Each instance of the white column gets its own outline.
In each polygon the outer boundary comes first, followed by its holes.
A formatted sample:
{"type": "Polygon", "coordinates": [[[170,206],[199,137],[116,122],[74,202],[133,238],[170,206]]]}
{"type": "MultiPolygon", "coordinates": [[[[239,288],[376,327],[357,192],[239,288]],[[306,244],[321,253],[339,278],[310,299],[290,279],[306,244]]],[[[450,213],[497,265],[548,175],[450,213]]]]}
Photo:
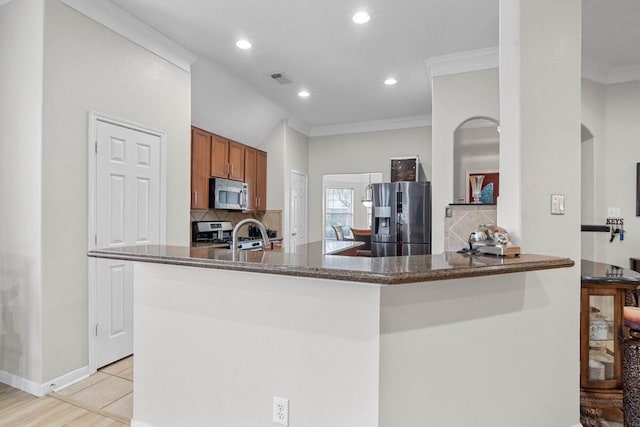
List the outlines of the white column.
{"type": "MultiPolygon", "coordinates": [[[[579,417],[579,379],[580,247],[580,203],[581,47],[581,0],[500,0],[500,107],[501,111],[500,176],[500,199],[498,203],[498,224],[508,229],[524,252],[564,256],[576,261],[575,268],[526,274],[525,308],[531,300],[541,296],[545,302],[529,314],[539,316],[537,324],[547,329],[548,360],[534,357],[527,361],[531,371],[523,370],[521,378],[529,390],[547,390],[548,394],[541,393],[536,400],[539,410],[536,416],[538,425],[568,426],[577,424],[579,417]],[[552,194],[565,195],[565,215],[550,215],[550,199],[552,194]]],[[[521,329],[521,334],[537,334],[536,327],[521,329]]]]}
{"type": "Polygon", "coordinates": [[[580,144],[581,4],[579,0],[557,2],[552,0],[500,1],[500,94],[501,112],[500,181],[501,193],[498,208],[498,223],[509,230],[525,251],[568,256],[580,259],[580,144]],[[550,198],[553,193],[565,195],[565,215],[550,215],[550,198]]]}

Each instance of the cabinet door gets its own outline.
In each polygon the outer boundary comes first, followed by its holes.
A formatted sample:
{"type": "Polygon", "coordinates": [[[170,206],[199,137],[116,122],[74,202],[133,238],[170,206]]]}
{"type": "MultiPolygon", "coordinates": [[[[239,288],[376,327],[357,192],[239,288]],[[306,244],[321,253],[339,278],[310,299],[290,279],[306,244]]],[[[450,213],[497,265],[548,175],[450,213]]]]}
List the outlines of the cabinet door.
{"type": "Polygon", "coordinates": [[[228,178],[232,180],[240,181],[244,182],[245,178],[244,173],[244,149],[244,145],[234,141],[229,141],[228,161],[229,165],[228,172],[228,178]]]}
{"type": "Polygon", "coordinates": [[[266,211],[267,207],[267,153],[263,151],[257,150],[256,167],[256,180],[257,184],[256,195],[256,210],[262,212],[266,211]]]}
{"type": "Polygon", "coordinates": [[[244,148],[244,162],[245,182],[247,185],[248,196],[247,197],[247,210],[252,211],[256,209],[256,175],[256,149],[246,146],[244,148]]]}
{"type": "Polygon", "coordinates": [[[191,209],[208,209],[209,172],[210,168],[211,138],[211,134],[192,127],[191,154],[191,209]]]}
{"type": "Polygon", "coordinates": [[[217,135],[212,135],[210,169],[210,177],[228,178],[228,172],[229,168],[228,164],[229,148],[229,140],[228,140],[217,135]]]}
{"type": "Polygon", "coordinates": [[[624,304],[623,290],[605,285],[600,288],[591,285],[590,287],[583,287],[581,291],[581,387],[595,389],[612,389],[621,387],[621,356],[618,337],[621,333],[622,317],[622,308],[624,304]]]}

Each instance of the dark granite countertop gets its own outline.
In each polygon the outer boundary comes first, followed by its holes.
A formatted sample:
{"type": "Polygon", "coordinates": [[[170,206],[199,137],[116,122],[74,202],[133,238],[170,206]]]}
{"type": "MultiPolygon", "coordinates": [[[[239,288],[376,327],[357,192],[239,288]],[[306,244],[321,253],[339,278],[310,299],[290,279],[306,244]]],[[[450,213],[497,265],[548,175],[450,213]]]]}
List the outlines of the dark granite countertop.
{"type": "Polygon", "coordinates": [[[626,268],[620,267],[614,265],[586,260],[581,260],[581,277],[582,281],[588,283],[592,282],[595,283],[634,284],[640,287],[640,273],[626,268]]]}
{"type": "Polygon", "coordinates": [[[337,242],[329,244],[319,241],[300,246],[297,254],[271,251],[240,251],[238,261],[232,261],[231,250],[206,247],[196,248],[174,246],[146,245],[94,250],[88,252],[89,257],[110,258],[146,262],[283,275],[288,275],[390,285],[501,274],[558,268],[570,267],[574,265],[572,259],[522,253],[519,257],[505,258],[489,256],[472,256],[450,252],[440,254],[393,257],[364,257],[328,255],[339,244],[346,249],[357,245],[361,242],[337,242]]]}

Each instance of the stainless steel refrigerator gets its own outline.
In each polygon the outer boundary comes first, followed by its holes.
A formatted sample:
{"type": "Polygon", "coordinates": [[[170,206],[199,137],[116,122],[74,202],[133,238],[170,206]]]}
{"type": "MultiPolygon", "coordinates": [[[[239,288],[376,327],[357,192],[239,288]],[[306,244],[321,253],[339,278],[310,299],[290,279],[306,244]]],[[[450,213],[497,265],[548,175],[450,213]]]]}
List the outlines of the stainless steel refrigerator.
{"type": "Polygon", "coordinates": [[[371,248],[373,257],[431,254],[431,191],[429,182],[394,182],[373,184],[371,248]]]}

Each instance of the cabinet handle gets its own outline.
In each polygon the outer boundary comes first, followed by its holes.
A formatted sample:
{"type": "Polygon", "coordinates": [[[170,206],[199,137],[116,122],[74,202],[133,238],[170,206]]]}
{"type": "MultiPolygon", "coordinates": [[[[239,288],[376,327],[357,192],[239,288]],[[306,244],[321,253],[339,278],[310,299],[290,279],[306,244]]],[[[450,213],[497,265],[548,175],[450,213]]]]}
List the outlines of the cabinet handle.
{"type": "Polygon", "coordinates": [[[229,172],[229,163],[225,163],[225,174],[227,174],[228,176],[229,172]]]}
{"type": "Polygon", "coordinates": [[[233,166],[235,165],[231,164],[230,165],[230,175],[233,176],[233,166]]]}
{"type": "Polygon", "coordinates": [[[197,194],[198,194],[196,190],[194,193],[194,204],[197,205],[197,194]]]}

